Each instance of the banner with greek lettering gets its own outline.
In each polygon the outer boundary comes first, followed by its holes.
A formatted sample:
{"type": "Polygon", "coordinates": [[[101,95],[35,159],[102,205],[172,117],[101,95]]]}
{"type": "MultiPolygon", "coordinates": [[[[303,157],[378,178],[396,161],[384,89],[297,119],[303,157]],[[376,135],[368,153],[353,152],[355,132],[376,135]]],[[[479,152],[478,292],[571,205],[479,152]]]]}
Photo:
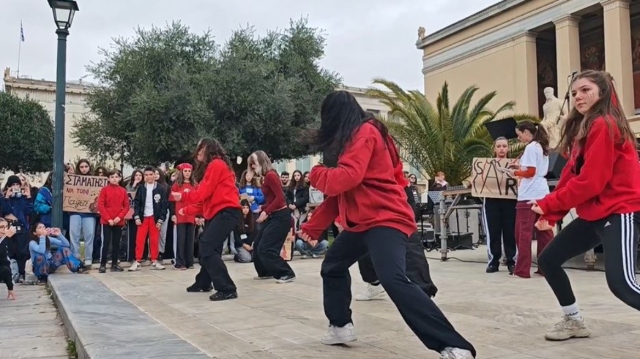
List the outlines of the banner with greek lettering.
{"type": "Polygon", "coordinates": [[[486,158],[474,158],[472,165],[472,196],[476,197],[487,198],[517,199],[518,179],[502,171],[514,160],[510,159],[486,158]]]}
{"type": "Polygon", "coordinates": [[[64,174],[63,211],[82,213],[97,213],[97,202],[99,194],[102,188],[108,184],[108,177],[84,176],[69,174],[64,174]]]}

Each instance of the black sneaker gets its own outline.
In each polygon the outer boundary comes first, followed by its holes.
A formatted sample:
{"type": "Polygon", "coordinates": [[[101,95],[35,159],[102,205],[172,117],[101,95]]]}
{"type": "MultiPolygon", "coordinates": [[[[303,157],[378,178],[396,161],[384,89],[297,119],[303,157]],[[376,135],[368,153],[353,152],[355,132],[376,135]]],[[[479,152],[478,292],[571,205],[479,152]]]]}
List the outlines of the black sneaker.
{"type": "Polygon", "coordinates": [[[102,264],[99,269],[99,273],[106,273],[106,266],[102,266],[102,264]]]}
{"type": "Polygon", "coordinates": [[[488,265],[486,269],[486,273],[494,273],[499,271],[499,267],[496,265],[488,265]]]}
{"type": "Polygon", "coordinates": [[[186,288],[187,292],[209,292],[213,290],[213,286],[209,286],[208,288],[203,288],[197,284],[193,284],[192,286],[186,288]]]}
{"type": "Polygon", "coordinates": [[[123,268],[117,265],[112,265],[110,269],[111,272],[123,272],[124,270],[123,268]]]}
{"type": "Polygon", "coordinates": [[[238,298],[238,295],[236,291],[232,292],[222,292],[218,291],[208,298],[212,301],[220,301],[234,299],[238,298]]]}
{"type": "Polygon", "coordinates": [[[276,283],[282,284],[294,282],[296,278],[295,276],[287,275],[283,276],[283,277],[276,279],[276,283]]]}
{"type": "Polygon", "coordinates": [[[93,259],[92,262],[94,264],[98,264],[100,263],[100,259],[99,258],[97,259],[93,259]]]}
{"type": "Polygon", "coordinates": [[[512,275],[514,274],[515,269],[515,265],[511,264],[507,266],[509,274],[512,275]]]}

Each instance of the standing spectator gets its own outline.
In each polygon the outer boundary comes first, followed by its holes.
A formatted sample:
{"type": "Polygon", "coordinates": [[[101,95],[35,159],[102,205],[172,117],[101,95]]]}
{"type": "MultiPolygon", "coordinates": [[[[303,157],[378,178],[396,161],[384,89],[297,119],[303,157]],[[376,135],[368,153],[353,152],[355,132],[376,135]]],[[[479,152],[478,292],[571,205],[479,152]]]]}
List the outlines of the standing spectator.
{"type": "Polygon", "coordinates": [[[43,186],[39,190],[36,196],[34,204],[34,211],[37,216],[39,216],[39,221],[43,223],[46,227],[51,227],[51,220],[52,200],[53,202],[52,193],[52,180],[53,172],[50,172],[47,177],[43,186]]]}
{"type": "MultiPolygon", "coordinates": [[[[93,262],[93,246],[96,224],[96,216],[92,213],[85,213],[69,212],[69,230],[72,250],[75,257],[80,258],[80,238],[83,237],[85,246],[84,260],[86,266],[90,267],[93,262]]],[[[89,161],[85,159],[82,159],[77,162],[75,174],[83,176],[91,176],[91,165],[89,161]]]]}
{"type": "Polygon", "coordinates": [[[118,170],[114,170],[108,173],[109,180],[109,184],[101,189],[98,199],[98,207],[101,218],[101,231],[102,235],[101,260],[99,272],[106,273],[106,267],[108,260],[109,246],[112,245],[112,257],[111,272],[123,272],[122,268],[118,266],[118,255],[122,233],[122,228],[125,223],[124,219],[129,209],[129,200],[127,191],[120,184],[122,177],[118,170]]]}
{"type": "MultiPolygon", "coordinates": [[[[175,228],[175,243],[174,247],[175,253],[175,269],[185,270],[193,266],[194,262],[195,223],[196,219],[195,215],[180,213],[185,206],[184,202],[177,202],[171,195],[170,199],[171,218],[175,228]]],[[[177,175],[175,183],[171,186],[171,192],[182,193],[182,194],[196,190],[196,184],[192,177],[193,166],[188,163],[183,163],[177,166],[177,175]]]]}

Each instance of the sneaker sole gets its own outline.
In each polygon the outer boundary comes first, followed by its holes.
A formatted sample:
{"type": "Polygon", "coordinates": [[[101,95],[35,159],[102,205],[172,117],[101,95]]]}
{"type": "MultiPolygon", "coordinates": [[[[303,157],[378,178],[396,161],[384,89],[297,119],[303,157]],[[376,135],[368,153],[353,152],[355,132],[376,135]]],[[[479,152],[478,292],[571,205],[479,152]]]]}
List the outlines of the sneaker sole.
{"type": "Polygon", "coordinates": [[[280,284],[284,284],[291,283],[295,282],[295,279],[291,279],[287,280],[276,280],[276,283],[280,284]]]}
{"type": "Polygon", "coordinates": [[[384,292],[382,293],[370,298],[356,297],[355,300],[358,301],[367,301],[378,300],[382,300],[386,298],[386,292],[384,292]]]}
{"type": "Polygon", "coordinates": [[[553,337],[546,335],[545,334],[545,339],[548,341],[564,341],[575,338],[577,339],[590,337],[591,333],[589,330],[583,330],[569,336],[557,337],[553,337]]]}
{"type": "Polygon", "coordinates": [[[353,337],[341,338],[341,340],[334,339],[332,340],[321,340],[321,343],[325,345],[339,345],[346,344],[352,342],[357,341],[357,338],[355,336],[351,336],[353,337]]]}

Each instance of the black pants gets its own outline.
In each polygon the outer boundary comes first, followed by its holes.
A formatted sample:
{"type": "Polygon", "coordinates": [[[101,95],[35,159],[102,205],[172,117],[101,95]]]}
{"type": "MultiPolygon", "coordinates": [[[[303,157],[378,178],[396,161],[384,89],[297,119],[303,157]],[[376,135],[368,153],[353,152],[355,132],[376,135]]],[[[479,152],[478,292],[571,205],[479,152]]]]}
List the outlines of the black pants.
{"type": "Polygon", "coordinates": [[[127,221],[127,248],[126,261],[133,262],[135,259],[136,237],[137,235],[137,225],[135,224],[135,220],[132,219],[127,221]]]}
{"type": "Polygon", "coordinates": [[[108,259],[109,250],[110,244],[112,253],[111,257],[112,263],[112,267],[118,264],[118,256],[120,245],[120,241],[122,234],[122,227],[118,226],[112,226],[102,224],[101,229],[101,239],[102,237],[101,245],[102,243],[100,254],[101,252],[101,266],[106,266],[108,259]]]}
{"type": "Polygon", "coordinates": [[[221,211],[210,220],[206,220],[204,232],[199,242],[199,261],[201,268],[195,279],[196,285],[202,288],[207,288],[213,283],[214,290],[221,292],[234,292],[238,289],[229,275],[227,268],[221,257],[224,243],[228,235],[239,222],[241,215],[241,210],[228,208],[221,211]]]}
{"type": "MultiPolygon", "coordinates": [[[[430,276],[429,264],[426,258],[419,233],[415,232],[409,239],[407,243],[406,260],[406,274],[410,281],[417,285],[430,297],[435,297],[438,289],[434,284],[430,276]]],[[[371,284],[379,281],[370,255],[366,255],[358,260],[358,265],[363,281],[371,284]]]]}
{"type": "Polygon", "coordinates": [[[543,251],[538,260],[538,266],[545,275],[546,280],[556,296],[561,306],[567,306],[577,303],[568,276],[560,266],[568,260],[602,244],[605,257],[605,276],[610,290],[615,296],[626,304],[640,311],[640,286],[636,279],[635,272],[640,219],[640,213],[613,214],[606,218],[592,222],[577,218],[563,228],[543,251]]]}
{"type": "Polygon", "coordinates": [[[288,234],[292,227],[291,210],[286,208],[273,212],[265,222],[263,227],[254,242],[254,253],[253,262],[258,276],[263,277],[272,276],[277,279],[287,276],[295,276],[294,272],[288,264],[280,255],[281,250],[288,234]]]}
{"type": "MultiPolygon", "coordinates": [[[[92,253],[93,260],[101,260],[103,238],[104,238],[102,231],[102,226],[100,222],[100,217],[96,218],[96,226],[94,232],[93,250],[92,253]]],[[[108,248],[108,243],[107,246],[108,248]]]]}
{"type": "Polygon", "coordinates": [[[344,231],[340,233],[328,250],[322,263],[321,274],[323,281],[324,311],[331,325],[341,327],[352,322],[351,301],[351,278],[348,269],[359,259],[369,253],[379,280],[407,324],[427,348],[441,353],[447,346],[469,350],[475,355],[475,348],[457,332],[434,302],[415,284],[408,280],[406,273],[407,236],[395,229],[384,227],[375,227],[365,232],[359,233],[344,231]]]}
{"type": "Polygon", "coordinates": [[[194,248],[195,228],[195,224],[191,223],[181,223],[176,225],[176,242],[177,248],[175,257],[176,259],[175,266],[190,267],[194,265],[194,248]]]}
{"type": "Polygon", "coordinates": [[[24,233],[17,233],[9,240],[8,253],[9,257],[17,261],[19,271],[19,275],[25,276],[25,271],[26,261],[30,259],[29,244],[29,233],[22,232],[24,233]]]}
{"type": "Polygon", "coordinates": [[[507,265],[515,265],[516,248],[515,231],[516,211],[515,207],[517,202],[515,200],[507,199],[486,198],[483,203],[483,217],[485,221],[488,255],[488,264],[491,266],[499,266],[502,255],[502,248],[504,245],[505,254],[507,261],[507,265]]]}

